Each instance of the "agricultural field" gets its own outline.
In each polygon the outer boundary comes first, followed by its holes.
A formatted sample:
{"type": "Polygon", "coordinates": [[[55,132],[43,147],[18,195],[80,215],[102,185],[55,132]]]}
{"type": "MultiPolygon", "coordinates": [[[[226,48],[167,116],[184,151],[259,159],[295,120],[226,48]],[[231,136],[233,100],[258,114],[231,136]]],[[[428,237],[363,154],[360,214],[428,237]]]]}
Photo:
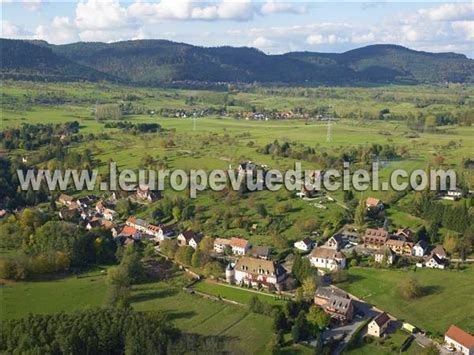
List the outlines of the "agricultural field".
{"type": "MultiPolygon", "coordinates": [[[[169,169],[226,169],[244,160],[250,160],[281,170],[293,168],[296,161],[301,161],[303,169],[327,169],[319,163],[261,152],[262,147],[277,141],[281,144],[287,141],[292,147],[312,147],[317,154],[337,156],[349,148],[367,147],[373,144],[390,145],[405,152],[403,157],[383,164],[379,173],[381,181],[387,181],[391,171],[395,169],[415,170],[428,168],[435,156],[442,155],[444,159],[441,168],[456,168],[467,182],[474,182],[472,171],[461,169],[462,159],[469,157],[474,148],[472,127],[455,125],[439,126],[435,131],[415,132],[407,126],[406,119],[374,119],[364,114],[370,112],[373,116],[386,107],[393,114],[392,118],[405,115],[450,113],[469,114],[469,105],[460,106],[456,98],[460,96],[470,98],[472,94],[472,87],[415,87],[359,88],[279,89],[257,88],[252,91],[235,91],[222,92],[144,88],[133,88],[107,84],[44,84],[13,82],[7,81],[4,86],[2,122],[5,128],[28,123],[62,123],[66,121],[79,121],[81,134],[93,134],[97,137],[70,146],[72,151],[83,152],[88,149],[101,174],[106,174],[108,161],[115,160],[119,169],[143,167],[146,157],[169,169]],[[99,104],[113,104],[119,102],[127,102],[135,109],[120,120],[134,123],[158,123],[162,129],[159,133],[134,134],[115,128],[105,128],[105,123],[94,119],[94,109],[99,104]],[[238,111],[292,110],[296,107],[308,109],[322,109],[338,118],[331,125],[331,140],[327,141],[328,123],[316,120],[280,120],[260,121],[233,118],[238,111]],[[164,117],[158,113],[163,109],[188,110],[218,109],[225,106],[228,114],[193,118],[164,117]]],[[[343,200],[342,190],[329,193],[336,202],[324,201],[324,209],[316,208],[311,202],[298,200],[282,189],[276,193],[267,191],[257,192],[228,203],[246,222],[227,225],[215,223],[216,210],[223,196],[209,191],[199,193],[194,205],[199,206],[200,219],[212,226],[212,234],[227,236],[239,234],[247,236],[255,244],[268,244],[279,250],[286,249],[283,242],[270,235],[277,233],[290,243],[302,237],[301,224],[310,219],[317,224],[317,231],[326,236],[333,233],[354,206],[348,206],[343,200]],[[280,219],[281,227],[270,234],[264,220],[254,212],[256,202],[264,204],[271,213],[278,214],[279,205],[288,211],[280,219]],[[250,233],[248,225],[257,224],[257,230],[250,233]]],[[[354,198],[378,197],[390,205],[387,214],[394,228],[407,226],[417,229],[425,224],[423,220],[411,215],[404,206],[389,203],[399,199],[398,193],[390,191],[360,192],[354,191],[354,198]]],[[[147,218],[155,208],[151,206],[136,209],[136,216],[147,218]]],[[[33,154],[21,149],[9,153],[14,155],[33,154]]],[[[164,194],[172,196],[179,194],[167,189],[164,194]]],[[[44,162],[39,166],[50,166],[44,162]]],[[[411,194],[403,198],[410,200],[411,194]]]]}
{"type": "Polygon", "coordinates": [[[451,324],[455,324],[465,329],[472,329],[474,318],[474,309],[472,305],[474,301],[474,285],[471,281],[474,277],[474,267],[470,266],[461,271],[451,271],[419,269],[415,271],[405,270],[380,269],[376,271],[368,268],[352,268],[348,269],[349,281],[340,285],[343,289],[391,314],[397,318],[411,323],[423,330],[436,335],[443,334],[451,324]],[[409,277],[415,277],[426,291],[426,295],[410,300],[405,300],[400,297],[398,284],[409,277]]]}

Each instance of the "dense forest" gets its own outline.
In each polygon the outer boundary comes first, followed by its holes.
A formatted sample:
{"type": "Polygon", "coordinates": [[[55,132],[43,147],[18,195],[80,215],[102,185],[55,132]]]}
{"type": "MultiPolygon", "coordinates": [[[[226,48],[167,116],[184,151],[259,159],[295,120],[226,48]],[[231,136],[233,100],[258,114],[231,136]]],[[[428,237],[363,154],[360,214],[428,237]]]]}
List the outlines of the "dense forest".
{"type": "Polygon", "coordinates": [[[400,83],[411,84],[456,82],[469,83],[474,81],[474,62],[463,55],[452,53],[434,53],[422,52],[395,45],[373,45],[338,54],[332,53],[294,52],[281,55],[267,55],[254,48],[242,47],[236,48],[227,46],[210,48],[201,47],[161,40],[142,40],[111,43],[76,43],[64,45],[53,45],[43,41],[26,41],[1,39],[0,43],[2,51],[2,78],[10,78],[27,80],[68,81],[76,81],[80,80],[99,81],[104,80],[145,85],[158,85],[166,83],[181,82],[190,84],[198,82],[207,83],[277,83],[305,85],[338,85],[400,83]]]}

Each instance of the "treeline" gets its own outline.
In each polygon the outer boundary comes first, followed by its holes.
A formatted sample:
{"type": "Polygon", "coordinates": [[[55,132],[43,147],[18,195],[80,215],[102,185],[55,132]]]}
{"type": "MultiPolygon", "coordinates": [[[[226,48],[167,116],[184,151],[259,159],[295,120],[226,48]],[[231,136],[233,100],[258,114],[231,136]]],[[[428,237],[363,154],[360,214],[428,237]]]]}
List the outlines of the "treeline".
{"type": "Polygon", "coordinates": [[[53,144],[64,144],[67,142],[80,141],[81,137],[75,135],[79,130],[79,123],[76,121],[59,124],[23,124],[18,128],[8,128],[1,132],[0,133],[0,141],[5,149],[11,150],[16,149],[34,150],[42,146],[53,144]]]}
{"type": "Polygon", "coordinates": [[[419,112],[416,114],[411,113],[407,114],[406,119],[406,123],[409,128],[417,131],[424,132],[435,132],[437,127],[456,124],[466,126],[471,126],[474,122],[474,109],[470,109],[462,112],[450,113],[452,112],[438,112],[434,113],[426,114],[419,112]]]}
{"type": "Polygon", "coordinates": [[[105,123],[104,128],[118,128],[123,130],[128,131],[139,133],[153,133],[157,132],[161,130],[161,126],[156,123],[141,123],[135,124],[131,122],[127,121],[116,121],[110,122],[105,123]]]}
{"type": "Polygon", "coordinates": [[[292,143],[286,141],[282,143],[277,140],[256,150],[262,154],[307,161],[320,164],[324,168],[328,167],[341,166],[345,162],[369,164],[378,159],[387,160],[397,159],[408,153],[404,148],[398,149],[392,145],[384,144],[386,145],[374,144],[354,147],[350,146],[342,148],[338,155],[331,155],[324,151],[322,152],[316,149],[302,144],[292,143]]]}
{"type": "Polygon", "coordinates": [[[223,353],[225,337],[207,337],[190,334],[183,334],[170,323],[163,314],[155,312],[136,312],[130,309],[121,310],[111,309],[80,310],[69,314],[63,312],[50,315],[30,315],[21,319],[4,321],[0,330],[0,351],[7,354],[20,353],[57,354],[158,354],[194,353],[223,353]]]}
{"type": "Polygon", "coordinates": [[[470,227],[473,222],[471,214],[474,207],[472,199],[465,203],[462,202],[454,205],[447,205],[435,200],[435,197],[433,193],[425,192],[417,193],[412,209],[414,214],[426,220],[438,223],[444,227],[462,234],[470,227]]]}
{"type": "Polygon", "coordinates": [[[38,274],[49,273],[68,270],[72,267],[82,267],[92,264],[107,264],[116,262],[117,258],[116,254],[117,246],[111,235],[110,231],[99,229],[88,231],[79,225],[62,221],[47,221],[50,217],[36,209],[25,209],[19,216],[12,215],[0,224],[0,245],[4,248],[18,251],[13,256],[0,259],[0,277],[10,279],[26,279],[38,274]]]}

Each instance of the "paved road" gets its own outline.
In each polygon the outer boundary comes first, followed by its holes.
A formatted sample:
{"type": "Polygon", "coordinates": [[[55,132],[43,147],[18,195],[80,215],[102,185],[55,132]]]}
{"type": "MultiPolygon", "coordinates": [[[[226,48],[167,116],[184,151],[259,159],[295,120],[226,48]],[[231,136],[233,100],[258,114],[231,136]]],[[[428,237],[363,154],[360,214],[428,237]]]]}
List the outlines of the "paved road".
{"type": "MultiPolygon", "coordinates": [[[[335,355],[341,354],[353,333],[367,318],[372,317],[383,311],[367,303],[353,295],[349,293],[349,295],[354,301],[356,308],[355,312],[360,312],[361,310],[364,314],[364,318],[362,319],[355,318],[351,323],[345,326],[333,329],[329,329],[323,332],[321,336],[323,341],[331,337],[335,338],[345,334],[344,340],[340,343],[334,352],[335,355]]],[[[437,346],[441,354],[445,355],[450,353],[440,345],[428,337],[419,332],[414,335],[416,341],[420,346],[425,347],[430,345],[433,343],[437,346]]],[[[401,327],[402,323],[390,314],[391,322],[388,332],[390,333],[401,327]]],[[[364,334],[365,330],[361,333],[364,334]]],[[[335,286],[331,286],[336,288],[335,286]]]]}

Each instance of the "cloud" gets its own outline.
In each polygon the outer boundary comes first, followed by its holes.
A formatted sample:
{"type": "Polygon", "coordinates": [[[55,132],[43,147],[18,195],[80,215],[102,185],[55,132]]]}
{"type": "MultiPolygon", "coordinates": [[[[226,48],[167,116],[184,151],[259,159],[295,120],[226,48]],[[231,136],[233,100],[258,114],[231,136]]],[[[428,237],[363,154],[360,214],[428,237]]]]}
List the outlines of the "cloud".
{"type": "Polygon", "coordinates": [[[204,20],[208,21],[217,20],[249,20],[253,17],[254,9],[251,0],[225,0],[203,6],[203,3],[187,0],[175,1],[177,0],[162,0],[158,3],[146,3],[141,1],[137,1],[130,5],[128,9],[129,16],[137,18],[144,19],[148,22],[154,23],[160,20],[204,20]]]}
{"type": "Polygon", "coordinates": [[[458,21],[452,23],[451,26],[454,30],[460,32],[465,35],[466,39],[470,41],[474,41],[474,21],[458,21]]]}
{"type": "Polygon", "coordinates": [[[420,15],[425,16],[431,20],[436,21],[455,21],[474,20],[474,5],[471,3],[458,3],[454,4],[444,4],[437,7],[426,9],[420,9],[418,12],[420,15]]]}
{"type": "Polygon", "coordinates": [[[0,0],[1,5],[2,4],[7,3],[20,3],[24,9],[34,12],[38,11],[41,9],[42,5],[44,2],[44,0],[0,0]]]}
{"type": "Polygon", "coordinates": [[[61,44],[74,42],[79,40],[78,32],[76,27],[73,21],[69,17],[65,17],[55,16],[50,25],[40,25],[36,28],[34,37],[37,39],[42,39],[48,42],[57,44],[61,44]]]}
{"type": "Polygon", "coordinates": [[[24,38],[29,38],[32,34],[23,27],[25,26],[17,25],[9,21],[4,20],[3,22],[2,20],[2,32],[1,36],[5,38],[15,38],[19,39],[24,38]]]}
{"type": "Polygon", "coordinates": [[[334,34],[324,35],[317,33],[318,34],[313,34],[308,36],[306,39],[306,43],[310,44],[311,45],[330,44],[334,44],[340,41],[344,41],[340,38],[339,38],[334,34]]]}
{"type": "Polygon", "coordinates": [[[127,10],[121,6],[118,0],[88,0],[86,1],[82,0],[77,4],[75,21],[79,30],[90,31],[109,31],[130,26],[130,19],[127,15],[127,10]]]}
{"type": "Polygon", "coordinates": [[[251,45],[260,49],[263,49],[268,48],[273,46],[273,41],[270,40],[262,36],[259,36],[253,41],[251,45]]]}
{"type": "Polygon", "coordinates": [[[268,14],[281,13],[285,13],[302,14],[308,11],[307,7],[303,5],[299,6],[286,2],[283,2],[275,0],[269,0],[264,4],[263,4],[260,10],[262,14],[266,15],[268,14]]]}

